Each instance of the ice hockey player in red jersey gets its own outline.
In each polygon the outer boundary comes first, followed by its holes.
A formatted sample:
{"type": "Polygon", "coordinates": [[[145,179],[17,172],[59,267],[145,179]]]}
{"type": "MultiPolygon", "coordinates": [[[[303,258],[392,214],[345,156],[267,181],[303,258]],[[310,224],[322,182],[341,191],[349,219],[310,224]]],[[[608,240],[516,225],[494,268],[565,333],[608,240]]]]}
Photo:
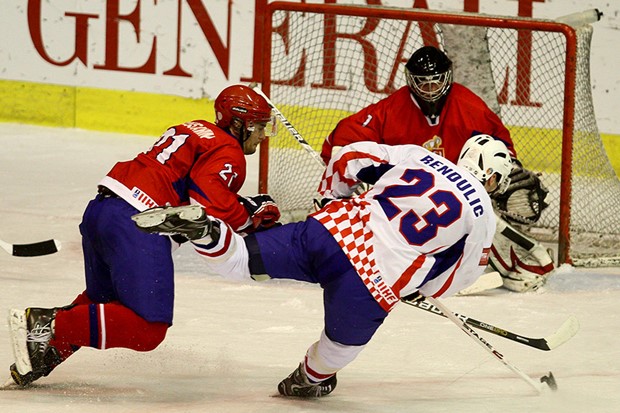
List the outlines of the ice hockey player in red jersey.
{"type": "Polygon", "coordinates": [[[279,218],[279,209],[267,194],[245,198],[238,195],[246,176],[245,156],[254,153],[262,140],[272,131],[273,120],[270,108],[265,99],[247,86],[234,85],[224,89],[215,100],[215,124],[200,119],[170,127],[152,147],[129,161],[117,163],[99,183],[97,196],[87,205],[80,228],[85,265],[86,290],[68,306],[57,308],[30,308],[10,311],[10,327],[16,361],[10,368],[13,379],[19,385],[25,386],[48,374],[82,345],[102,349],[121,347],[142,351],[152,350],[160,344],[173,321],[174,281],[172,250],[182,238],[146,234],[135,227],[131,216],[146,209],[161,206],[200,205],[207,213],[224,221],[236,232],[251,232],[274,225],[279,218]]]}
{"type": "MultiPolygon", "coordinates": [[[[495,230],[495,216],[488,193],[505,190],[511,168],[510,154],[504,144],[487,134],[471,138],[465,145],[457,165],[416,145],[391,146],[368,142],[359,142],[343,147],[328,165],[319,188],[320,194],[330,200],[325,206],[302,222],[291,223],[241,238],[221,220],[202,215],[200,222],[207,222],[206,237],[192,241],[206,258],[206,271],[232,279],[284,278],[320,284],[324,291],[324,328],[318,341],[311,345],[299,366],[277,386],[283,396],[318,397],[328,395],[336,386],[336,373],[352,361],[366,345],[400,298],[416,293],[436,297],[449,296],[474,283],[484,270],[495,230]],[[358,197],[351,197],[361,183],[373,184],[372,188],[358,197]]],[[[162,224],[152,224],[148,211],[133,218],[146,232],[183,233],[183,208],[154,211],[161,214],[160,222],[175,221],[175,228],[162,224]]],[[[187,220],[186,224],[192,233],[194,222],[187,220]]]]}
{"type": "Polygon", "coordinates": [[[519,161],[509,132],[500,119],[481,98],[464,86],[453,81],[452,62],[445,53],[432,46],[425,46],[414,52],[406,64],[405,71],[407,84],[391,95],[340,121],[322,145],[321,157],[327,163],[336,149],[353,142],[369,141],[391,145],[416,144],[455,162],[465,142],[476,134],[488,134],[502,141],[508,148],[514,163],[511,186],[506,193],[495,198],[498,213],[502,216],[491,257],[491,264],[502,275],[505,287],[513,291],[524,292],[536,289],[543,285],[547,275],[554,269],[553,261],[545,248],[538,241],[528,237],[507,221],[528,226],[537,221],[546,205],[544,201],[547,192],[537,175],[523,168],[519,161]]]}
{"type": "Polygon", "coordinates": [[[385,98],[340,121],[324,142],[321,156],[327,165],[334,150],[347,144],[359,141],[370,141],[391,145],[414,144],[421,146],[448,159],[452,162],[456,162],[464,143],[472,136],[482,133],[492,135],[506,144],[513,158],[516,154],[509,132],[500,119],[481,98],[464,86],[452,81],[452,62],[443,52],[431,46],[426,46],[415,52],[408,61],[405,72],[407,84],[385,98]]]}

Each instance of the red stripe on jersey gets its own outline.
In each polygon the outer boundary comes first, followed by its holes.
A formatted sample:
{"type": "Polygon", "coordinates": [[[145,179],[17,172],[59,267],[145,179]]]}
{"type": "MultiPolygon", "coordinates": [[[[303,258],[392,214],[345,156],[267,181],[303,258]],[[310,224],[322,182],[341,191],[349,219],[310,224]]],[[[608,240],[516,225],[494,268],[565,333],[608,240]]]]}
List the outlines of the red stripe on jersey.
{"type": "Polygon", "coordinates": [[[439,291],[434,294],[433,293],[433,298],[436,298],[442,296],[452,283],[455,274],[457,270],[460,267],[463,257],[462,253],[461,255],[454,268],[454,269],[444,284],[439,291]]]}
{"type": "Polygon", "coordinates": [[[426,259],[426,255],[422,254],[416,258],[413,262],[403,273],[392,287],[392,291],[400,297],[400,293],[403,288],[409,283],[417,271],[423,264],[426,259]]]}
{"type": "Polygon", "coordinates": [[[224,243],[220,249],[216,251],[207,250],[205,246],[198,244],[194,244],[195,250],[200,254],[209,257],[218,257],[224,254],[229,250],[232,238],[232,231],[227,229],[225,238],[224,243]]]}
{"type": "Polygon", "coordinates": [[[347,163],[358,158],[369,159],[376,163],[383,164],[387,162],[375,156],[366,153],[355,151],[357,152],[350,152],[345,154],[336,161],[334,162],[333,167],[334,175],[338,174],[340,181],[346,184],[350,187],[354,186],[358,182],[345,178],[347,163]]]}

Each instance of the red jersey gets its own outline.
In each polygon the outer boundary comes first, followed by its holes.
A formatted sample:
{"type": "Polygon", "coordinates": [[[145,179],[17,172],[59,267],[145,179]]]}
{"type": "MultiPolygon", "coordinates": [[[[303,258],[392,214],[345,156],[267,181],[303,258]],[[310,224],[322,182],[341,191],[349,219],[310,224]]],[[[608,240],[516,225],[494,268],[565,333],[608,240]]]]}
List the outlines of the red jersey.
{"type": "Polygon", "coordinates": [[[138,155],[132,160],[117,163],[107,175],[100,182],[140,211],[157,206],[169,205],[174,206],[196,203],[205,207],[207,213],[226,222],[235,230],[240,230],[250,223],[249,214],[237,199],[237,194],[245,181],[246,173],[246,160],[241,146],[235,137],[213,124],[202,120],[196,120],[169,128],[149,150],[138,155]]]}
{"type": "Polygon", "coordinates": [[[471,136],[482,133],[491,135],[503,141],[514,158],[516,154],[509,132],[498,117],[486,104],[482,99],[464,86],[453,82],[442,111],[434,124],[426,117],[410,93],[408,86],[404,86],[391,95],[340,121],[323,144],[321,156],[327,165],[332,155],[332,147],[340,147],[358,141],[372,141],[378,143],[391,145],[414,144],[421,146],[456,163],[463,145],[471,136]]]}

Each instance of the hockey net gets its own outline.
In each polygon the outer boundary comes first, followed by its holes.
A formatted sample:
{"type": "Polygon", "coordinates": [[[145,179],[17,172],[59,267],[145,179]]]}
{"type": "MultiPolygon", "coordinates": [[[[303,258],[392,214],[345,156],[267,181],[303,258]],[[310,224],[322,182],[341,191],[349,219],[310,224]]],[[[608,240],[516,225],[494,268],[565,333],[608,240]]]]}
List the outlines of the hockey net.
{"type": "MultiPolygon", "coordinates": [[[[591,26],[585,25],[577,29],[549,20],[501,17],[467,13],[440,13],[414,9],[398,9],[380,6],[351,6],[327,4],[276,3],[269,5],[264,23],[265,38],[262,89],[315,151],[320,152],[323,141],[341,119],[383,98],[405,84],[404,65],[413,51],[426,44],[438,45],[453,60],[455,81],[464,84],[483,98],[510,130],[519,158],[526,168],[540,173],[543,183],[549,190],[548,207],[534,227],[522,228],[538,239],[558,243],[558,262],[594,266],[620,264],[620,182],[607,156],[596,125],[592,101],[589,68],[591,26]]],[[[261,191],[269,191],[282,209],[286,221],[302,220],[312,209],[323,166],[280,125],[279,133],[261,149],[261,191]]]]}

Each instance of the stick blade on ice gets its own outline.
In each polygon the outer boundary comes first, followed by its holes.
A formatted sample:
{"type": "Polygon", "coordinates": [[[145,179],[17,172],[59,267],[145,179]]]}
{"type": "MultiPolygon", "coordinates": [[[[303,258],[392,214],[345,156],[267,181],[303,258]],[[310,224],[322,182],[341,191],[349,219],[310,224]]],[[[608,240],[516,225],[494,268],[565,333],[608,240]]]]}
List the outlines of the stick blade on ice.
{"type": "Polygon", "coordinates": [[[578,320],[575,316],[570,316],[564,323],[557,331],[546,339],[549,349],[553,349],[558,347],[566,342],[576,335],[580,327],[578,320]]]}
{"type": "Polygon", "coordinates": [[[51,239],[49,240],[26,244],[10,244],[0,240],[0,246],[11,255],[18,257],[31,257],[47,255],[55,253],[59,251],[61,247],[61,243],[57,240],[51,239]]]}

